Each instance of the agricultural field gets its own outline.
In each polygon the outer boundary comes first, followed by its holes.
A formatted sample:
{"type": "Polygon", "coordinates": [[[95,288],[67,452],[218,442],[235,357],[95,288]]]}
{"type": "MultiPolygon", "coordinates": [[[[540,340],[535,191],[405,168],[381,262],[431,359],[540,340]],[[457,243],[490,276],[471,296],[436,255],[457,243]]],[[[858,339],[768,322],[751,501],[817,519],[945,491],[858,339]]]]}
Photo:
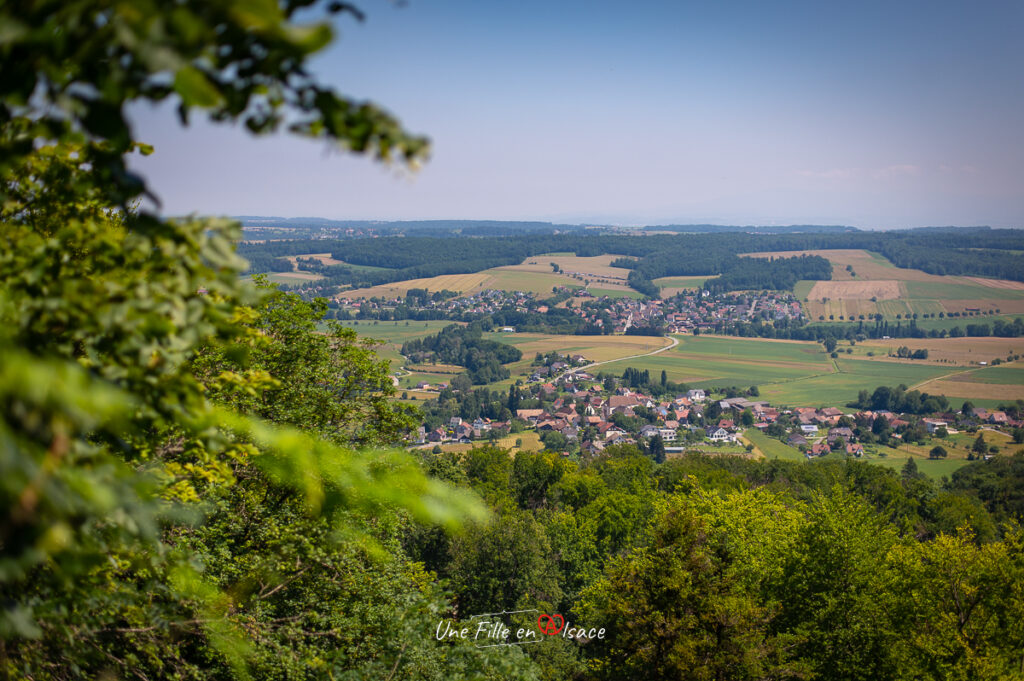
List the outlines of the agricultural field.
{"type": "Polygon", "coordinates": [[[707,276],[671,277],[664,277],[653,280],[653,283],[661,289],[661,294],[662,298],[668,298],[687,290],[701,289],[707,280],[714,278],[719,275],[709,275],[707,276]]]}
{"type": "MultiPolygon", "coordinates": [[[[650,370],[653,376],[664,370],[670,380],[686,383],[692,387],[741,386],[757,385],[762,398],[782,406],[844,406],[855,399],[861,389],[871,390],[880,385],[925,386],[930,381],[968,370],[941,364],[910,360],[904,361],[842,355],[833,361],[818,343],[709,336],[679,336],[679,346],[658,355],[614,362],[602,366],[597,370],[620,374],[628,367],[650,370]]],[[[987,402],[975,400],[977,406],[987,406],[987,402]]],[[[936,395],[942,391],[931,389],[936,395]]]]}
{"type": "Polygon", "coordinates": [[[925,392],[945,395],[952,401],[970,400],[980,407],[995,407],[1001,402],[1009,402],[1024,399],[1024,362],[1019,361],[1011,364],[1002,364],[998,366],[972,370],[941,377],[920,384],[917,388],[925,392]]]}
{"type": "Polygon", "coordinates": [[[343,261],[334,259],[331,253],[310,253],[291,256],[285,256],[285,259],[292,263],[293,267],[297,267],[297,260],[300,258],[307,259],[314,259],[325,265],[337,265],[344,264],[343,261]]]}
{"type": "Polygon", "coordinates": [[[879,313],[888,319],[918,315],[973,311],[983,314],[1024,313],[1024,283],[978,277],[932,275],[919,270],[899,268],[880,255],[862,250],[815,250],[744,254],[753,257],[790,257],[807,254],[823,256],[833,262],[833,281],[799,282],[794,288],[795,295],[803,301],[805,309],[812,320],[851,321],[879,313]]]}
{"type": "Polygon", "coordinates": [[[541,296],[550,295],[555,287],[584,288],[588,281],[593,287],[592,292],[594,296],[606,295],[613,297],[641,297],[638,293],[626,285],[628,270],[609,266],[610,262],[619,256],[609,255],[590,257],[582,257],[560,254],[551,254],[529,258],[521,264],[493,268],[476,273],[445,275],[384,284],[368,288],[345,291],[338,296],[345,298],[375,297],[392,298],[404,296],[410,288],[423,288],[431,291],[450,290],[465,294],[490,289],[531,292],[541,296]],[[551,266],[553,261],[564,271],[556,274],[551,266]]]}
{"type": "MultiPolygon", "coordinates": [[[[292,285],[303,282],[314,281],[323,278],[319,274],[308,272],[276,272],[262,275],[271,283],[292,285]]],[[[252,276],[244,276],[241,280],[251,280],[252,276]]]]}
{"type": "Polygon", "coordinates": [[[552,295],[554,287],[584,288],[584,282],[562,274],[556,274],[549,269],[545,272],[537,272],[515,269],[520,266],[511,266],[490,269],[480,273],[488,276],[478,289],[490,289],[531,292],[543,297],[552,295]]]}
{"type": "MultiPolygon", "coordinates": [[[[997,358],[1006,362],[1006,358],[1015,355],[1024,355],[1024,338],[972,337],[934,339],[930,338],[903,338],[866,340],[852,347],[854,357],[866,357],[869,352],[874,353],[875,357],[883,359],[890,353],[903,346],[913,349],[924,349],[928,351],[928,360],[915,360],[924,364],[937,364],[977,367],[980,361],[990,362],[997,358]]],[[[842,352],[848,347],[841,342],[838,349],[842,352]]]]}
{"type": "Polygon", "coordinates": [[[506,268],[523,271],[552,273],[551,263],[557,264],[562,271],[570,275],[581,275],[592,281],[606,280],[606,283],[618,283],[624,285],[630,270],[611,266],[611,262],[623,256],[613,255],[605,255],[588,257],[560,254],[547,254],[527,258],[523,263],[506,268]]]}
{"type": "Polygon", "coordinates": [[[619,288],[613,289],[600,288],[593,286],[586,288],[591,295],[597,298],[603,297],[614,298],[620,298],[627,297],[636,299],[640,299],[644,297],[641,293],[632,289],[623,289],[619,288]]]}
{"type": "Polygon", "coordinates": [[[709,336],[678,336],[679,344],[676,348],[654,356],[602,365],[601,370],[621,374],[627,366],[651,370],[652,374],[665,370],[670,380],[687,383],[697,387],[716,385],[729,385],[746,386],[788,381],[819,374],[828,374],[834,371],[831,361],[819,344],[793,341],[771,341],[709,336]]]}
{"type": "Polygon", "coordinates": [[[415,288],[421,288],[432,292],[446,290],[468,293],[487,288],[484,284],[489,278],[489,274],[481,273],[444,275],[433,277],[408,280],[396,282],[365,288],[348,290],[339,294],[337,298],[370,298],[374,297],[389,298],[404,297],[409,290],[415,288]]]}
{"type": "MultiPolygon", "coordinates": [[[[493,332],[484,334],[484,337],[515,346],[523,352],[523,358],[518,362],[507,365],[512,375],[510,379],[494,384],[493,387],[504,387],[518,379],[528,377],[531,371],[531,367],[537,353],[545,354],[554,351],[569,355],[578,354],[582,355],[592,362],[603,362],[646,353],[665,347],[669,344],[668,339],[661,337],[637,336],[585,336],[508,333],[493,332]]],[[[605,365],[594,368],[595,372],[606,370],[605,365]]]]}

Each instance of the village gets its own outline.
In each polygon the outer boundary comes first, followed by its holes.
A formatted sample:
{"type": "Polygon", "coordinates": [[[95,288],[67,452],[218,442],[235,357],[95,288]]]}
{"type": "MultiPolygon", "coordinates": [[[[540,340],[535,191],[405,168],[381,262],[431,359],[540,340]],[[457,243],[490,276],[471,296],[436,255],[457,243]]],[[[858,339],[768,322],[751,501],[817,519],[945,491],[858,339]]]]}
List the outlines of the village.
{"type": "MultiPolygon", "coordinates": [[[[865,455],[865,446],[896,448],[905,443],[939,440],[969,432],[972,436],[993,432],[1020,440],[1024,432],[1024,404],[1010,404],[1003,410],[977,408],[965,403],[962,409],[923,416],[898,413],[884,409],[845,409],[835,406],[785,408],[759,398],[757,387],[728,389],[719,397],[703,389],[691,388],[676,394],[655,394],[629,385],[622,378],[588,373],[580,368],[588,363],[583,356],[546,356],[526,385],[510,387],[508,403],[498,418],[451,416],[430,428],[426,423],[409,439],[414,447],[496,440],[519,433],[535,431],[546,448],[560,452],[565,456],[591,457],[614,445],[634,445],[656,457],[689,452],[750,454],[755,448],[750,435],[752,431],[777,441],[810,459],[836,454],[859,458],[865,455]]],[[[438,405],[447,400],[458,404],[460,396],[447,386],[440,386],[438,405]]],[[[976,446],[972,454],[987,459],[993,451],[976,446]]],[[[931,456],[944,456],[944,448],[937,445],[931,456]]]]}
{"type": "MultiPolygon", "coordinates": [[[[489,289],[461,296],[453,292],[440,292],[444,295],[385,298],[342,298],[333,302],[336,318],[361,320],[446,319],[469,321],[503,312],[509,313],[546,315],[554,310],[565,310],[559,316],[569,313],[601,334],[626,333],[632,328],[654,328],[666,333],[715,333],[728,323],[761,321],[804,320],[805,316],[797,299],[790,293],[770,291],[735,294],[713,294],[703,289],[688,289],[667,299],[642,300],[631,297],[592,296],[586,288],[555,287],[551,298],[542,298],[531,292],[489,289]]],[[[516,327],[506,327],[506,331],[515,331],[516,327]]]]}

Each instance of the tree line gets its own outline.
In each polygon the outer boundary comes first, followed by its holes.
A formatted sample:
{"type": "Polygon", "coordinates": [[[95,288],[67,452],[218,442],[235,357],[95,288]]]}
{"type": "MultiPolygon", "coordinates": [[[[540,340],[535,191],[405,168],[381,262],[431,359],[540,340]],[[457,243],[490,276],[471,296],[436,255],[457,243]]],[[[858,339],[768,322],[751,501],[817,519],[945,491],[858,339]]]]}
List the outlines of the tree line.
{"type": "Polygon", "coordinates": [[[436,334],[423,338],[406,341],[402,346],[401,353],[412,361],[417,363],[427,361],[458,365],[467,368],[470,380],[475,384],[486,384],[509,378],[511,372],[503,365],[522,359],[522,352],[513,346],[495,341],[483,339],[483,325],[478,321],[465,326],[454,324],[446,327],[436,334]]]}
{"type": "Polygon", "coordinates": [[[630,267],[629,284],[651,298],[659,294],[652,281],[660,277],[717,274],[723,275],[706,283],[708,290],[724,291],[745,288],[789,289],[797,279],[829,279],[831,270],[826,261],[814,255],[795,260],[739,258],[739,253],[828,249],[864,249],[879,252],[900,267],[918,268],[934,274],[964,274],[1024,281],[1024,274],[1015,251],[1024,249],[1024,231],[972,228],[940,231],[843,232],[774,234],[750,234],[734,232],[640,236],[537,233],[497,237],[487,236],[457,239],[417,236],[332,240],[273,241],[241,244],[238,251],[246,257],[294,255],[331,249],[333,257],[353,265],[377,267],[384,270],[360,270],[342,265],[328,266],[323,271],[330,285],[362,287],[421,277],[476,272],[496,266],[517,264],[530,257],[552,252],[572,252],[580,256],[613,254],[632,257],[616,260],[617,265],[630,267]]]}

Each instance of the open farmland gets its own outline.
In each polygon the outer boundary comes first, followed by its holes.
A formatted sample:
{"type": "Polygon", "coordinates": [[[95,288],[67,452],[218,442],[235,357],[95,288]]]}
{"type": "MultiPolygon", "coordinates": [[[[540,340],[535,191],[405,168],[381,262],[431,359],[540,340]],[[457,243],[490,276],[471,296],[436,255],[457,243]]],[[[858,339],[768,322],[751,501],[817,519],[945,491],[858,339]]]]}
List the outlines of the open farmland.
{"type": "Polygon", "coordinates": [[[531,292],[542,296],[551,294],[555,287],[583,288],[589,281],[594,296],[607,295],[611,297],[638,296],[636,292],[625,283],[629,270],[612,267],[608,264],[618,256],[610,255],[591,257],[580,257],[568,255],[543,255],[530,258],[520,264],[493,268],[476,273],[444,275],[389,283],[368,288],[348,290],[338,295],[343,298],[368,298],[373,297],[392,298],[404,296],[409,289],[422,288],[432,292],[446,290],[467,294],[489,289],[531,292]],[[550,265],[556,262],[563,271],[556,274],[550,265]]]}
{"type": "Polygon", "coordinates": [[[715,277],[718,275],[707,275],[709,276],[668,277],[664,277],[653,280],[653,283],[661,289],[661,297],[668,298],[678,294],[686,290],[701,289],[706,281],[715,277]]]}
{"type": "Polygon", "coordinates": [[[311,253],[307,254],[304,254],[292,256],[285,256],[285,259],[292,263],[293,267],[297,267],[297,261],[299,258],[306,259],[313,259],[318,261],[325,266],[332,265],[337,265],[344,264],[343,261],[334,259],[331,253],[311,253]]]}
{"type": "MultiPolygon", "coordinates": [[[[939,363],[944,365],[969,366],[977,366],[980,361],[990,362],[997,357],[1005,362],[1007,357],[1017,354],[1024,355],[1024,338],[972,337],[958,338],[903,338],[866,340],[851,348],[855,357],[867,356],[869,352],[874,353],[875,357],[885,357],[898,348],[904,346],[914,349],[924,349],[928,351],[928,360],[914,360],[919,363],[939,363]]],[[[846,344],[839,344],[840,352],[846,348],[846,344]]]]}
{"type": "Polygon", "coordinates": [[[650,370],[653,376],[664,370],[670,380],[686,383],[694,387],[741,386],[757,385],[763,398],[775,404],[789,406],[842,406],[855,399],[861,389],[871,390],[880,385],[918,385],[967,370],[943,364],[841,355],[835,360],[830,358],[818,343],[708,336],[679,336],[679,347],[657,355],[605,364],[599,370],[620,374],[628,367],[650,370]]]}
{"type": "Polygon", "coordinates": [[[914,280],[923,281],[944,278],[913,269],[898,268],[882,255],[859,249],[825,249],[815,250],[763,252],[740,254],[747,257],[762,258],[787,258],[805,255],[816,255],[828,259],[833,265],[833,279],[837,281],[886,280],[892,279],[904,281],[914,280]],[[852,273],[847,270],[847,265],[852,269],[852,273]]]}
{"type": "Polygon", "coordinates": [[[489,278],[489,274],[481,273],[443,275],[439,276],[401,281],[365,288],[349,290],[339,294],[338,298],[369,298],[374,297],[389,298],[404,297],[410,289],[421,288],[433,292],[445,290],[456,291],[460,293],[467,293],[485,288],[484,284],[489,278]]]}
{"type": "Polygon", "coordinates": [[[1000,364],[999,366],[974,369],[940,377],[923,383],[916,388],[926,392],[946,395],[952,400],[971,400],[978,406],[997,406],[996,402],[1007,402],[1024,399],[1024,362],[1018,361],[1011,364],[1000,364]]]}
{"type": "Polygon", "coordinates": [[[1024,312],[1024,283],[974,277],[932,275],[919,270],[899,268],[880,255],[862,250],[812,250],[744,254],[753,257],[792,257],[802,255],[819,255],[833,262],[833,281],[799,282],[794,289],[812,320],[853,321],[879,314],[889,319],[945,313],[978,311],[982,314],[1011,313],[1024,312]]]}
{"type": "MultiPolygon", "coordinates": [[[[643,354],[665,347],[669,344],[669,340],[663,337],[635,336],[587,336],[507,333],[492,332],[483,335],[487,338],[515,346],[523,352],[521,361],[507,365],[512,375],[509,380],[494,384],[498,386],[505,386],[517,379],[529,376],[532,363],[537,353],[545,354],[552,351],[570,355],[579,354],[593,362],[613,361],[619,358],[643,354]]],[[[596,367],[595,371],[605,370],[605,366],[596,367]]]]}
{"type": "MultiPolygon", "coordinates": [[[[314,281],[323,278],[319,274],[308,272],[276,272],[274,273],[261,274],[271,283],[293,285],[298,283],[314,281]]],[[[252,276],[244,276],[242,280],[251,280],[252,276]]]]}
{"type": "Polygon", "coordinates": [[[389,298],[404,297],[410,289],[419,288],[433,292],[445,290],[455,291],[461,294],[469,294],[488,289],[531,292],[541,295],[551,295],[553,287],[562,286],[583,288],[583,283],[567,276],[548,272],[531,272],[501,267],[489,269],[477,273],[444,275],[389,283],[367,288],[354,289],[340,293],[338,298],[369,298],[374,297],[389,298]]]}
{"type": "Polygon", "coordinates": [[[613,255],[607,255],[584,257],[572,255],[540,255],[528,258],[519,265],[508,266],[507,269],[536,272],[552,272],[551,263],[557,264],[561,270],[568,274],[578,274],[591,279],[605,279],[624,283],[629,274],[630,270],[611,266],[611,262],[623,256],[613,255]]]}

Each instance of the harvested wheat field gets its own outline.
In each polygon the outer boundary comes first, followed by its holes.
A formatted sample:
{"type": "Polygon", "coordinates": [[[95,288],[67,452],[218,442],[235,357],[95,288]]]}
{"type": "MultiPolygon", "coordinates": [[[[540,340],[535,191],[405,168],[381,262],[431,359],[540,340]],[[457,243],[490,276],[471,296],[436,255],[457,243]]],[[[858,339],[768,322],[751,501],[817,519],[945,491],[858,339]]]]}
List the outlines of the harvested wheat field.
{"type": "MultiPolygon", "coordinates": [[[[954,312],[977,311],[981,314],[995,314],[996,309],[1002,314],[1019,314],[1024,313],[1024,299],[1009,300],[1003,299],[993,298],[963,300],[945,300],[940,303],[945,312],[954,312]]],[[[966,324],[987,321],[983,319],[967,319],[962,323],[966,324]]],[[[994,293],[998,291],[1011,292],[1016,292],[1016,289],[993,289],[994,293]]]]}
{"type": "Polygon", "coordinates": [[[741,254],[745,256],[762,258],[773,257],[794,257],[802,255],[817,255],[825,258],[833,263],[833,274],[836,279],[857,280],[940,281],[947,279],[937,275],[932,275],[919,270],[898,268],[883,256],[860,249],[832,249],[826,250],[788,251],[741,254]],[[845,269],[849,265],[856,276],[851,276],[845,269]]]}
{"type": "Polygon", "coordinates": [[[887,356],[890,351],[905,346],[913,350],[920,349],[928,349],[929,356],[927,360],[914,360],[914,363],[948,363],[961,366],[976,365],[981,361],[990,362],[996,358],[1004,359],[1015,354],[1024,354],[1024,338],[969,337],[959,338],[902,338],[879,340],[870,340],[859,343],[853,348],[857,355],[868,352],[874,352],[876,356],[887,356]]]}
{"type": "Polygon", "coordinates": [[[404,297],[409,290],[415,288],[422,288],[432,292],[445,290],[456,291],[460,293],[465,293],[488,288],[484,285],[491,277],[489,271],[470,274],[456,274],[409,280],[380,285],[368,288],[350,290],[339,294],[338,298],[365,298],[378,297],[389,298],[404,297]]]}
{"type": "Polygon", "coordinates": [[[554,272],[550,263],[555,263],[567,274],[575,273],[589,276],[620,280],[624,282],[630,271],[626,269],[610,266],[611,262],[623,256],[613,255],[604,255],[589,257],[558,255],[539,255],[528,258],[518,265],[510,266],[506,269],[543,272],[554,272]]]}
{"type": "Polygon", "coordinates": [[[301,271],[296,272],[277,272],[273,273],[273,276],[287,279],[292,279],[300,281],[311,281],[323,278],[322,275],[316,273],[301,271]]]}
{"type": "Polygon", "coordinates": [[[820,300],[824,298],[850,300],[868,300],[875,298],[882,300],[899,298],[901,294],[900,282],[893,280],[871,280],[869,281],[820,281],[815,283],[808,296],[809,300],[820,300]]]}
{"type": "Polygon", "coordinates": [[[1024,385],[977,383],[963,381],[943,380],[939,379],[923,383],[915,387],[922,392],[944,395],[951,400],[955,398],[997,400],[1013,401],[1024,398],[1024,385]]]}
{"type": "Polygon", "coordinates": [[[318,260],[322,265],[337,265],[344,264],[343,261],[334,259],[331,253],[312,253],[293,256],[286,256],[286,259],[291,262],[293,266],[296,266],[298,258],[318,260]]]}
{"type": "Polygon", "coordinates": [[[960,278],[991,288],[1024,291],[1024,282],[1020,282],[997,279],[990,279],[981,277],[961,276],[960,278]]]}

